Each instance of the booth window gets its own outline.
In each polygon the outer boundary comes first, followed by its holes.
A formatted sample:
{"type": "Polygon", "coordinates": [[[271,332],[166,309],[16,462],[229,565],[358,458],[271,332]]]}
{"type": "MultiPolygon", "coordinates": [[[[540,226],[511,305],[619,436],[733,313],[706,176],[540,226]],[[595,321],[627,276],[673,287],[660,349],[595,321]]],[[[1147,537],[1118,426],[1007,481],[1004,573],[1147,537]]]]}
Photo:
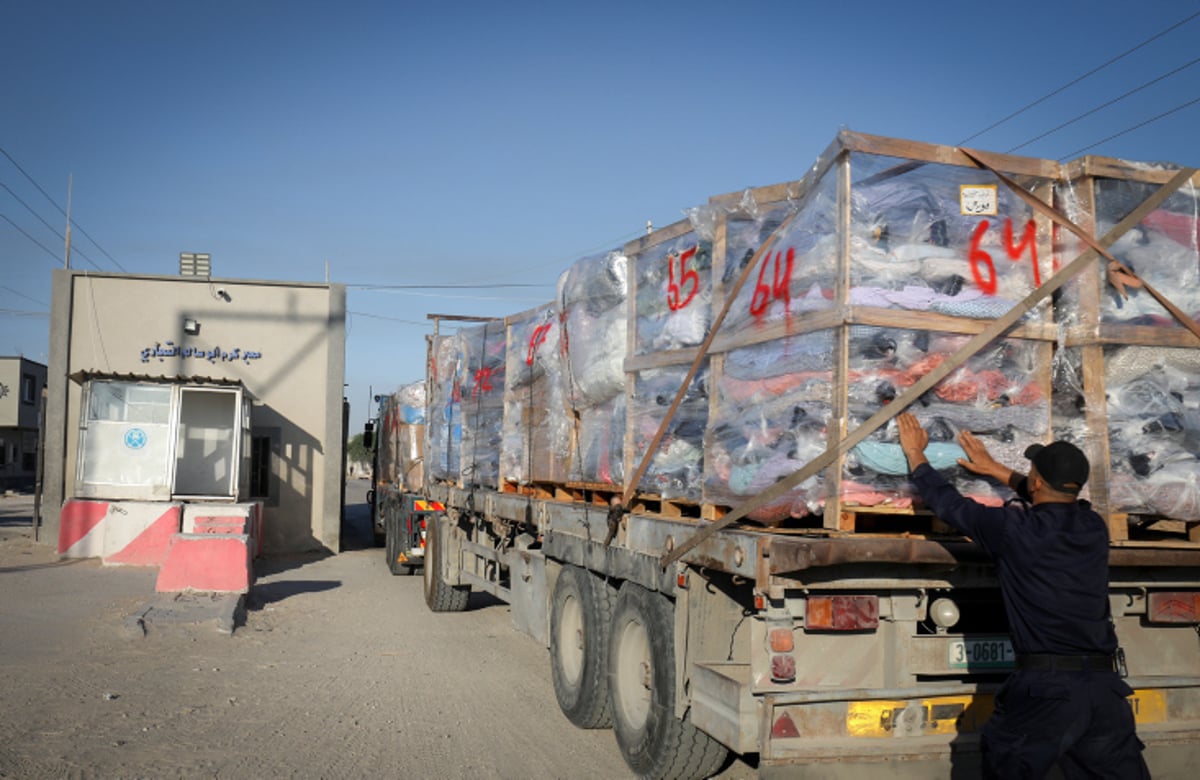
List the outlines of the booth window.
{"type": "Polygon", "coordinates": [[[237,498],[242,430],[242,399],[240,387],[92,379],[85,384],[85,401],[80,428],[76,485],[76,496],[115,499],[166,500],[176,496],[224,499],[237,498]]]}

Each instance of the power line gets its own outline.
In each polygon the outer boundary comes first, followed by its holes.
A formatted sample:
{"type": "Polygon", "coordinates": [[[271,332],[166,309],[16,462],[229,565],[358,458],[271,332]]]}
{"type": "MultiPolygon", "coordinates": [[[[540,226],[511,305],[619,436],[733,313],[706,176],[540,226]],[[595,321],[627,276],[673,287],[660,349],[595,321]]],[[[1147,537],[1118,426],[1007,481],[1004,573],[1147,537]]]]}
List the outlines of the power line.
{"type": "MultiPolygon", "coordinates": [[[[10,188],[1,181],[0,186],[31,213],[36,218],[52,233],[61,240],[65,242],[65,237],[52,226],[10,188]]],[[[103,270],[86,254],[76,247],[75,252],[90,264],[97,270],[103,270]]]]}
{"type": "Polygon", "coordinates": [[[1006,123],[1021,114],[1055,96],[1149,44],[1200,16],[1200,12],[1196,12],[1145,40],[1133,47],[1037,99],[956,144],[961,146],[977,138],[1006,123]]]}
{"type": "Polygon", "coordinates": [[[1142,84],[1106,102],[1020,144],[1008,150],[1007,153],[1012,153],[1073,124],[1091,115],[1111,106],[1132,95],[1143,90],[1200,62],[1200,56],[1183,65],[1142,84]]]}
{"type": "Polygon", "coordinates": [[[49,306],[42,301],[33,298],[10,287],[4,285],[0,285],[0,288],[20,297],[43,306],[49,306]]]}
{"type": "Polygon", "coordinates": [[[1083,152],[1111,141],[1128,133],[1155,122],[1195,104],[1200,102],[1200,96],[1123,130],[1059,158],[1059,163],[1077,156],[1083,152]]]}
{"type": "MultiPolygon", "coordinates": [[[[4,155],[47,200],[81,233],[122,272],[128,271],[96,242],[75,220],[70,218],[65,211],[46,191],[4,148],[0,146],[0,154],[4,155]]],[[[89,259],[88,261],[98,270],[103,270],[89,259]]]]}
{"type": "Polygon", "coordinates": [[[24,317],[48,317],[50,313],[49,312],[0,308],[0,315],[24,317]]]}
{"type": "Polygon", "coordinates": [[[5,215],[0,213],[0,219],[4,219],[18,231],[32,242],[44,250],[50,257],[54,259],[56,264],[59,262],[58,256],[51,250],[42,244],[35,238],[5,215]]]}
{"type": "Polygon", "coordinates": [[[398,318],[384,316],[358,311],[352,311],[348,310],[347,313],[351,315],[383,320],[412,325],[425,326],[429,325],[429,321],[414,321],[398,318]]]}

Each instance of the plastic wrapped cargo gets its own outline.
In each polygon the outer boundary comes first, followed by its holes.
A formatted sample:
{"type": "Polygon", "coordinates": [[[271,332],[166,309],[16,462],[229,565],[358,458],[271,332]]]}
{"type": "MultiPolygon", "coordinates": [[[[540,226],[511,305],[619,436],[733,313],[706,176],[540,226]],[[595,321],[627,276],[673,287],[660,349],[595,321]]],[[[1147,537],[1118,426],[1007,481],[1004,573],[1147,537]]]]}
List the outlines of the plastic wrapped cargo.
{"type": "MultiPolygon", "coordinates": [[[[712,291],[711,272],[712,268],[711,241],[702,240],[692,229],[678,236],[658,242],[639,252],[633,260],[636,285],[636,317],[633,353],[639,355],[697,346],[702,343],[710,326],[712,291]]],[[[631,246],[626,246],[627,253],[631,253],[631,246]]]]}
{"type": "MultiPolygon", "coordinates": [[[[956,466],[959,458],[966,457],[957,440],[962,430],[974,433],[998,461],[1019,468],[1026,446],[1046,441],[1050,429],[1049,354],[1045,344],[1021,339],[999,339],[973,355],[908,408],[929,431],[930,441],[927,457],[963,493],[987,504],[1000,504],[1011,492],[956,466]]],[[[848,429],[852,431],[967,344],[970,336],[926,331],[857,326],[850,328],[847,387],[848,429]]],[[[876,431],[847,454],[841,490],[843,504],[866,506],[896,502],[911,494],[907,463],[900,447],[896,428],[894,422],[876,431]]]]}
{"type": "Polygon", "coordinates": [[[462,431],[460,469],[461,485],[497,488],[499,484],[500,445],[502,436],[506,363],[506,329],[503,321],[493,321],[480,326],[461,329],[458,334],[458,343],[461,356],[461,409],[462,431]]]}
{"type": "Polygon", "coordinates": [[[1108,401],[1109,443],[1111,465],[1110,490],[1112,508],[1120,512],[1153,514],[1181,520],[1200,521],[1200,350],[1129,346],[1106,349],[1105,353],[1106,385],[1108,401]]]}
{"type": "MultiPolygon", "coordinates": [[[[701,370],[693,379],[648,463],[638,486],[639,490],[668,499],[683,499],[696,504],[701,499],[704,438],[708,415],[707,370],[701,370]]],[[[689,366],[671,366],[638,372],[629,413],[629,426],[632,433],[633,463],[640,463],[687,374],[689,366]]]]}
{"type": "Polygon", "coordinates": [[[433,337],[430,349],[430,395],[428,402],[426,457],[430,476],[438,480],[457,482],[460,475],[460,455],[462,439],[462,419],[461,396],[462,361],[457,338],[451,334],[433,337]]]}
{"type": "MultiPolygon", "coordinates": [[[[753,218],[730,222],[725,280],[728,284],[771,234],[776,238],[733,302],[728,323],[733,328],[764,327],[835,307],[843,248],[848,251],[846,304],[983,319],[998,318],[1047,279],[1053,267],[1048,226],[1026,203],[1007,191],[992,174],[976,169],[930,163],[915,165],[910,161],[872,154],[850,154],[849,235],[839,228],[837,169],[828,170],[798,201],[761,207],[753,218]]],[[[1029,189],[1048,198],[1054,180],[1029,177],[1029,189]]],[[[1048,303],[1025,315],[1028,322],[1048,318],[1048,303]]]]}
{"type": "Polygon", "coordinates": [[[382,401],[378,423],[377,466],[379,473],[375,476],[380,484],[387,483],[402,491],[417,491],[423,487],[425,425],[425,383],[418,382],[403,386],[382,401]]]}
{"type": "MultiPolygon", "coordinates": [[[[1190,184],[1186,184],[1116,241],[1108,250],[1113,256],[1147,283],[1168,297],[1172,303],[1193,319],[1200,317],[1200,191],[1190,184]]],[[[1138,282],[1100,261],[1094,273],[1081,275],[1081,281],[1069,285],[1059,304],[1059,321],[1069,325],[1079,324],[1091,302],[1080,285],[1097,283],[1099,287],[1099,321],[1103,323],[1161,327],[1176,330],[1182,327],[1178,320],[1138,282]]],[[[1091,193],[1079,191],[1084,184],[1065,183],[1060,189],[1060,200],[1067,215],[1077,222],[1086,222],[1090,216],[1080,209],[1080,200],[1095,202],[1096,235],[1103,236],[1159,187],[1159,182],[1106,177],[1098,177],[1091,193]]],[[[1131,175],[1139,172],[1149,177],[1164,170],[1159,166],[1122,162],[1131,175]]],[[[1086,247],[1071,236],[1072,258],[1086,247]]]]}
{"type": "Polygon", "coordinates": [[[506,483],[529,484],[535,482],[562,483],[568,481],[571,452],[570,440],[571,428],[566,410],[561,343],[561,325],[557,305],[548,304],[533,310],[507,318],[509,348],[507,355],[505,402],[501,448],[501,477],[506,483]]]}
{"type": "MultiPolygon", "coordinates": [[[[708,450],[705,463],[703,496],[705,503],[734,506],[756,495],[780,480],[793,474],[826,449],[826,427],[831,413],[832,393],[830,362],[833,351],[833,331],[820,331],[738,348],[726,354],[723,369],[715,386],[716,402],[708,430],[708,450]]],[[[778,501],[750,515],[750,519],[769,524],[817,512],[824,499],[824,475],[816,474],[778,501]]]]}
{"type": "Polygon", "coordinates": [[[571,466],[571,480],[620,485],[623,478],[623,453],[625,406],[625,381],[624,360],[626,355],[628,279],[626,255],[616,251],[577,260],[559,279],[557,302],[561,313],[567,402],[575,418],[575,446],[571,466]]]}
{"type": "MultiPolygon", "coordinates": [[[[734,506],[798,471],[825,450],[835,393],[844,392],[851,432],[952,355],[969,337],[955,334],[856,326],[850,328],[847,382],[844,391],[833,385],[834,331],[824,330],[735,349],[727,354],[717,389],[717,412],[710,428],[710,458],[706,467],[705,498],[707,502],[734,506]]],[[[1026,445],[1045,440],[1051,420],[1048,394],[1039,377],[1048,377],[1049,365],[1039,367],[1046,353],[1041,344],[1007,338],[974,355],[909,408],[930,432],[929,458],[962,492],[986,503],[999,503],[1006,493],[956,466],[963,453],[956,438],[963,429],[975,432],[999,460],[1017,465],[1026,445]]],[[[839,497],[844,506],[911,506],[913,495],[894,423],[879,429],[847,453],[839,497]]],[[[826,499],[823,474],[817,474],[777,502],[749,516],[769,525],[821,512],[826,499]]]]}

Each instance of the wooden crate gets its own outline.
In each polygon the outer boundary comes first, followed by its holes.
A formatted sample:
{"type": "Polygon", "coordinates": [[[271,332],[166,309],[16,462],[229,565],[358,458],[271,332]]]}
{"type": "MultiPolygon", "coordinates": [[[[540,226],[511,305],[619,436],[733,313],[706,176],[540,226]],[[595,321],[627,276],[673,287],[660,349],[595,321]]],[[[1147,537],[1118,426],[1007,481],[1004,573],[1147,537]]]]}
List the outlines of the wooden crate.
{"type": "Polygon", "coordinates": [[[501,483],[508,485],[553,485],[567,482],[570,475],[573,421],[566,404],[561,349],[561,323],[557,304],[551,303],[506,318],[508,352],[506,362],[503,420],[499,470],[501,483]]]}
{"type": "MultiPolygon", "coordinates": [[[[1200,520],[1200,497],[1192,486],[1193,475],[1200,471],[1200,431],[1191,415],[1200,403],[1200,339],[1143,288],[1127,287],[1124,297],[1112,282],[1113,273],[1104,259],[1089,266],[1061,296],[1059,318],[1065,327],[1070,381],[1081,395],[1080,413],[1055,420],[1059,428],[1080,431],[1093,467],[1087,491],[1098,512],[1110,519],[1110,536],[1116,543],[1127,539],[1168,538],[1195,542],[1195,523],[1200,520]]],[[[1145,165],[1098,157],[1085,157],[1067,164],[1059,196],[1060,208],[1073,212],[1082,228],[1097,237],[1122,222],[1133,226],[1112,248],[1111,253],[1193,318],[1200,312],[1200,258],[1197,254],[1196,191],[1200,175],[1191,175],[1190,182],[1140,219],[1129,214],[1179,172],[1178,167],[1145,165]]]]}
{"type": "MultiPolygon", "coordinates": [[[[803,179],[711,199],[720,212],[713,249],[714,312],[728,305],[729,314],[709,348],[711,396],[704,504],[737,506],[728,493],[715,489],[737,466],[723,465],[715,437],[730,421],[730,390],[747,364],[770,362],[771,349],[798,366],[776,382],[762,382],[776,409],[762,417],[766,436],[785,436],[798,422],[779,410],[804,381],[827,384],[825,396],[810,387],[799,392],[805,401],[791,406],[810,425],[825,424],[817,451],[837,446],[864,422],[868,410],[862,409],[863,372],[855,353],[856,339],[865,331],[904,333],[909,342],[926,337],[959,342],[987,330],[1004,307],[986,284],[993,281],[1017,290],[1009,299],[1019,299],[1052,271],[1054,260],[1049,221],[1019,200],[1004,195],[1004,185],[956,149],[843,132],[803,179]],[[897,281],[886,258],[920,258],[920,268],[957,269],[961,287],[978,287],[980,316],[970,316],[963,297],[946,292],[942,311],[903,306],[903,297],[880,295],[871,279],[897,281]],[[949,203],[960,208],[964,186],[992,193],[998,214],[981,217],[949,212],[949,203]],[[899,218],[904,203],[930,199],[923,237],[899,218]],[[797,354],[814,349],[814,339],[825,345],[823,377],[817,359],[804,366],[797,354]],[[1017,264],[1004,251],[1004,221],[1014,220],[1013,240],[1017,264]],[[884,186],[902,206],[869,208],[884,186]],[[751,257],[756,263],[737,295],[731,290],[751,257]],[[1018,271],[1026,275],[1024,282],[1003,277],[1018,271]]],[[[854,493],[852,453],[842,453],[813,476],[809,488],[794,490],[752,516],[766,523],[796,522],[798,500],[806,511],[819,513],[824,530],[846,530],[846,516],[870,513],[871,507],[846,508],[854,493]]],[[[1027,352],[1030,389],[1048,401],[1055,331],[1046,303],[993,343],[1027,352]]],[[[1054,162],[1025,158],[999,157],[1004,170],[1019,177],[1044,202],[1050,202],[1059,168],[1054,162]]],[[[812,460],[812,442],[807,455],[782,462],[758,484],[749,483],[742,498],[749,499],[812,460]]],[[[896,474],[879,499],[884,505],[908,495],[905,476],[896,474]]],[[[1048,406],[1041,417],[1042,434],[1018,436],[1010,451],[1049,437],[1048,406]]],[[[896,362],[897,367],[917,374],[921,366],[896,362]]],[[[953,374],[934,390],[957,380],[953,374]]]]}
{"type": "Polygon", "coordinates": [[[711,315],[711,236],[704,235],[690,220],[682,220],[626,244],[623,251],[628,259],[629,296],[628,301],[626,380],[625,486],[643,494],[655,496],[654,505],[670,509],[663,514],[674,517],[694,516],[681,509],[671,509],[674,500],[682,507],[699,504],[703,463],[704,430],[707,423],[707,370],[703,365],[689,383],[689,390],[675,410],[671,405],[706,335],[711,315]],[[668,423],[659,440],[655,438],[664,420],[668,423]],[[648,459],[647,453],[653,444],[654,450],[648,459]]]}

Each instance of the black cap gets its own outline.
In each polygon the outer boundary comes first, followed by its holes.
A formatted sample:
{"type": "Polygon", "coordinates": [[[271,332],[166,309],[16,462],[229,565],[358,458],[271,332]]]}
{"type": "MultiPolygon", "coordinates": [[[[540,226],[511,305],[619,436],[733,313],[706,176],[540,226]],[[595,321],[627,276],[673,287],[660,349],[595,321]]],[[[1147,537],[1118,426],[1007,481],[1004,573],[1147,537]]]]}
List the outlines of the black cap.
{"type": "Polygon", "coordinates": [[[1051,487],[1062,492],[1078,494],[1087,481],[1090,469],[1089,461],[1082,451],[1074,445],[1065,441],[1056,441],[1048,445],[1032,444],[1024,452],[1026,458],[1030,459],[1039,474],[1051,487]]]}

